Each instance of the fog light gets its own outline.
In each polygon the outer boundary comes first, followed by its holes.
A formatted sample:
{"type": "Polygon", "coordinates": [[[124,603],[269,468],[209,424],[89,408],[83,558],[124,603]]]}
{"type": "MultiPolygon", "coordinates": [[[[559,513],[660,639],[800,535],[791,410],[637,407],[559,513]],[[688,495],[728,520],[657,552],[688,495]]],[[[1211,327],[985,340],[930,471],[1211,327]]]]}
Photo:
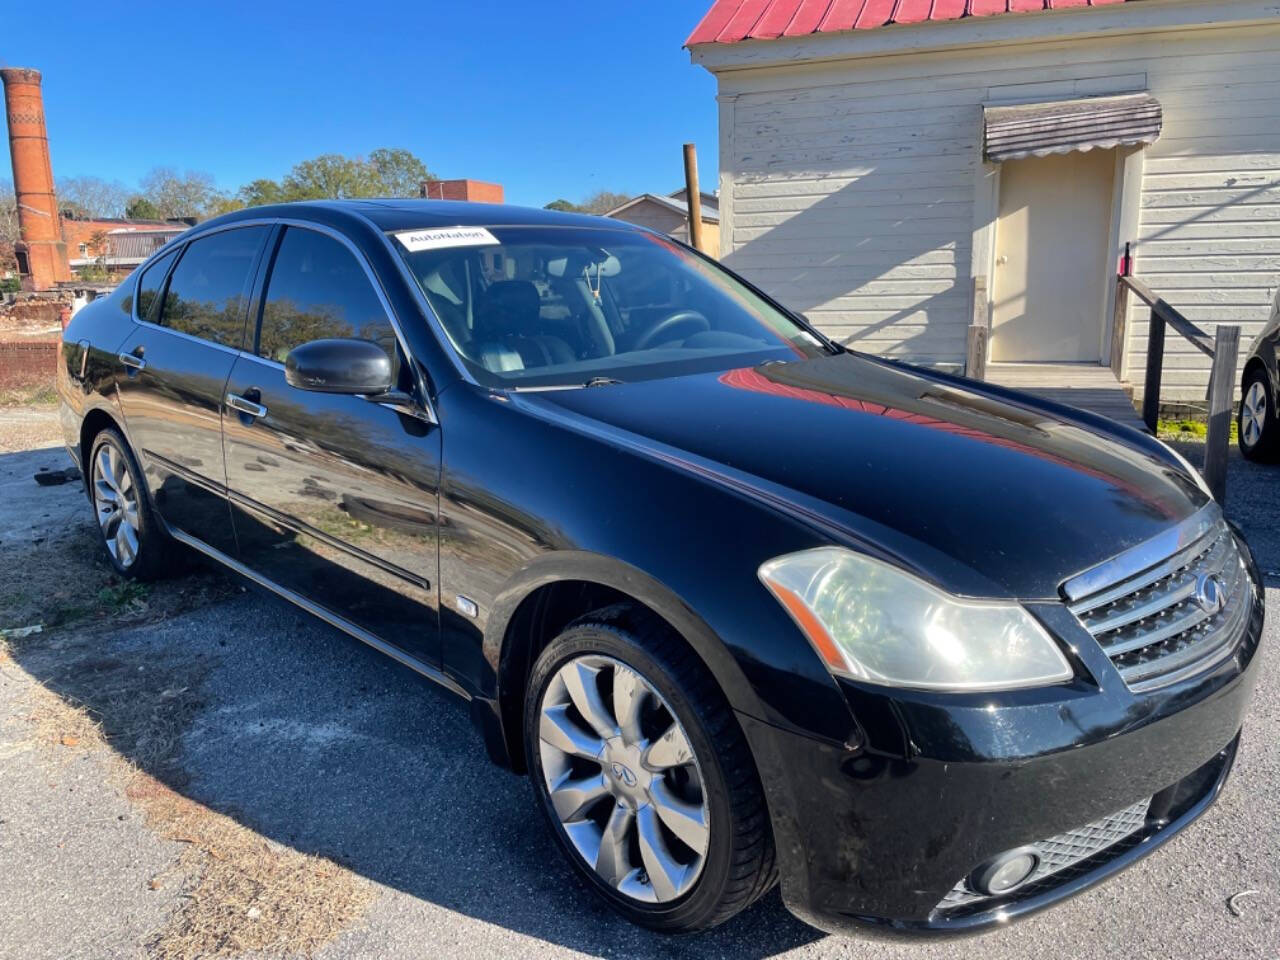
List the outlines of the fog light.
{"type": "Polygon", "coordinates": [[[1028,846],[1004,853],[975,870],[969,881],[973,890],[988,896],[999,896],[1007,894],[1024,884],[1035,872],[1040,862],[1040,854],[1036,848],[1028,846]]]}

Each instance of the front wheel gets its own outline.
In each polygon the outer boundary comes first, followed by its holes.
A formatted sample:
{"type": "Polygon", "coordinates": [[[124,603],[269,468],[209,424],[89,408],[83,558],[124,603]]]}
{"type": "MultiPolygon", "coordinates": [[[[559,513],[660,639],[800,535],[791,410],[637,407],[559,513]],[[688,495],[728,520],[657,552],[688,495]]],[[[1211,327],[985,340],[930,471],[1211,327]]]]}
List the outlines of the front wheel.
{"type": "Polygon", "coordinates": [[[742,733],[724,697],[701,661],[666,625],[621,607],[583,618],[553,640],[535,662],[529,685],[525,720],[526,748],[534,788],[562,850],[591,887],[629,920],[657,930],[681,932],[705,929],[728,919],[768,891],[775,881],[773,841],[759,778],[742,733]]]}
{"type": "Polygon", "coordinates": [[[1238,442],[1242,453],[1246,458],[1257,461],[1269,462],[1280,458],[1280,425],[1268,375],[1265,369],[1257,365],[1245,375],[1242,385],[1242,396],[1238,417],[1238,442]]]}

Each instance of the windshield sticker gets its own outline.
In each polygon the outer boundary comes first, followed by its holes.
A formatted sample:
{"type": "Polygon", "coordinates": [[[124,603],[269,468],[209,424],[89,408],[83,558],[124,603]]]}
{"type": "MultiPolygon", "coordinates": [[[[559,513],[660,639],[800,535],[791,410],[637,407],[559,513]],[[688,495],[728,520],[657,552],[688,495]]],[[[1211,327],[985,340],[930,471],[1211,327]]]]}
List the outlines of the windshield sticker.
{"type": "Polygon", "coordinates": [[[407,250],[411,252],[454,247],[496,245],[500,243],[485,227],[456,227],[425,229],[398,232],[393,234],[407,250]]]}

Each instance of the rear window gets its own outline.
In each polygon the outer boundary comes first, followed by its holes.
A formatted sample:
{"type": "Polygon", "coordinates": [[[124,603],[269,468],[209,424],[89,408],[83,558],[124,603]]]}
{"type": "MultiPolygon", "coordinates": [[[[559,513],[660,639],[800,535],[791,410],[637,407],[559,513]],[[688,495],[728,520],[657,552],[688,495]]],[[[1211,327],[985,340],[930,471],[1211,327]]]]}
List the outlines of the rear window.
{"type": "MultiPolygon", "coordinates": [[[[151,264],[142,273],[137,285],[137,315],[139,319],[151,321],[164,279],[177,254],[175,249],[151,264]]],[[[133,297],[124,297],[121,305],[123,310],[132,316],[133,297]]]]}

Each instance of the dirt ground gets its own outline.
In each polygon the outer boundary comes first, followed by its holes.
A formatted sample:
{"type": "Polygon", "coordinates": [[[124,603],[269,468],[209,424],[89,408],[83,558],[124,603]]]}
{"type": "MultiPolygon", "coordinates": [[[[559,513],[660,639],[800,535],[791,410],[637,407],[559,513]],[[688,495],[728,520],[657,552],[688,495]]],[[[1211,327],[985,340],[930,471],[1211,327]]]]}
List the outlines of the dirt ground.
{"type": "MultiPolygon", "coordinates": [[[[72,756],[93,757],[103,781],[125,798],[147,832],[179,844],[174,860],[146,879],[146,890],[176,894],[164,922],[143,933],[139,947],[150,957],[309,956],[358,914],[370,897],[369,884],[325,858],[307,855],[271,841],[180,793],[188,779],[181,766],[183,739],[204,702],[198,692],[207,666],[175,649],[157,658],[104,654],[105,641],[123,630],[152,627],[242,595],[246,588],[192,560],[185,573],[152,586],[119,578],[105,557],[79,480],[47,488],[33,482],[35,472],[67,468],[68,460],[60,446],[52,404],[0,408],[0,452],[34,445],[38,452],[0,459],[0,481],[9,508],[0,520],[0,591],[0,704],[10,708],[3,737],[9,751],[33,745],[52,769],[39,771],[56,786],[72,756]]],[[[12,942],[0,944],[0,955],[7,955],[12,942]]]]}

